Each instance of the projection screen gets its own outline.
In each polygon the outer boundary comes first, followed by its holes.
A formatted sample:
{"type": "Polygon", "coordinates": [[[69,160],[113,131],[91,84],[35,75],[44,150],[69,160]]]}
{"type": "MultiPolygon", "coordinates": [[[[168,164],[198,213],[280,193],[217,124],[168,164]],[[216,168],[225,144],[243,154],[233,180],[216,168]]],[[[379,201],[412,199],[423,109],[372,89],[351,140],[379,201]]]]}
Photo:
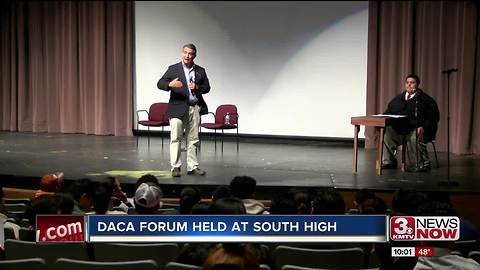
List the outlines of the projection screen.
{"type": "MultiPolygon", "coordinates": [[[[193,42],[198,48],[196,63],[206,68],[212,90],[204,97],[212,113],[219,104],[235,104],[239,109],[240,134],[299,136],[349,138],[354,134],[349,117],[366,114],[366,86],[368,2],[210,2],[135,2],[135,51],[136,55],[135,110],[146,109],[154,102],[168,102],[169,93],[158,89],[156,84],[169,65],[180,62],[182,45],[193,42]]],[[[212,122],[213,116],[202,116],[202,122],[212,122]]]]}

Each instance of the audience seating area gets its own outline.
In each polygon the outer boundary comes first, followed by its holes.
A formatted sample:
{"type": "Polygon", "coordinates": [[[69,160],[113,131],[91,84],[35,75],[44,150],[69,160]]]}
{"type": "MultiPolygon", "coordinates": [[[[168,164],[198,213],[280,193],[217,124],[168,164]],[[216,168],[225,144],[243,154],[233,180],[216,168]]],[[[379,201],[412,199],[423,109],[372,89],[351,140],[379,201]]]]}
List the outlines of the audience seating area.
{"type": "Polygon", "coordinates": [[[16,270],[20,269],[37,270],[47,270],[47,266],[45,260],[40,258],[24,258],[26,259],[6,260],[0,260],[0,269],[5,270],[16,270]]]}
{"type": "MultiPolygon", "coordinates": [[[[13,228],[4,228],[5,241],[4,250],[0,259],[0,269],[4,270],[13,269],[67,269],[71,270],[82,269],[111,269],[120,270],[124,269],[187,270],[203,269],[200,265],[185,263],[182,253],[186,250],[195,250],[195,244],[187,243],[90,243],[80,244],[58,243],[35,243],[35,232],[29,218],[25,218],[24,212],[31,200],[30,199],[8,199],[4,200],[8,216],[7,222],[19,225],[18,240],[13,228]]],[[[310,270],[331,269],[380,269],[381,265],[380,253],[375,250],[376,246],[371,243],[352,244],[340,243],[307,244],[303,243],[265,243],[257,245],[253,245],[259,259],[259,269],[266,270],[310,270]]],[[[315,197],[308,197],[312,214],[321,214],[322,204],[326,204],[332,209],[338,209],[331,202],[322,201],[320,194],[327,193],[329,199],[336,198],[338,203],[343,204],[343,212],[338,213],[354,214],[397,213],[395,209],[389,209],[386,204],[372,193],[370,199],[361,197],[370,192],[360,191],[355,196],[356,208],[352,209],[345,208],[345,201],[340,195],[336,197],[322,189],[315,197]]],[[[478,240],[470,239],[455,242],[451,250],[451,254],[455,254],[463,258],[470,258],[480,263],[480,246],[478,240]]],[[[170,198],[167,203],[163,203],[163,207],[155,210],[152,214],[181,213],[182,209],[182,198],[176,204],[170,198]]],[[[279,214],[278,202],[274,199],[265,205],[266,213],[279,214]]],[[[214,204],[214,200],[207,199],[203,196],[198,199],[197,204],[214,204]]],[[[117,206],[116,210],[135,214],[135,207],[124,208],[117,206]]],[[[231,190],[230,198],[236,198],[241,203],[240,196],[234,196],[235,192],[231,190]]]]}
{"type": "Polygon", "coordinates": [[[332,249],[313,249],[293,247],[280,245],[276,247],[273,254],[275,265],[279,270],[285,265],[293,265],[305,267],[317,267],[329,269],[359,269],[365,267],[365,255],[362,248],[332,249]],[[344,259],[348,257],[348,260],[344,259]]]}
{"type": "MultiPolygon", "coordinates": [[[[71,270],[82,269],[124,269],[132,269],[136,267],[140,269],[191,270],[202,269],[201,266],[190,265],[177,262],[181,244],[161,243],[130,244],[126,243],[97,243],[77,244],[63,243],[45,244],[9,239],[5,243],[5,260],[0,260],[1,269],[12,269],[8,267],[16,263],[19,268],[14,269],[67,269],[71,270]],[[32,267],[19,267],[23,265],[32,267]]],[[[271,248],[267,245],[260,246],[274,257],[274,265],[260,264],[260,270],[283,269],[364,269],[368,264],[364,251],[360,248],[338,249],[311,249],[294,247],[283,245],[271,248]]]]}
{"type": "MultiPolygon", "coordinates": [[[[82,269],[133,269],[141,267],[137,269],[193,270],[202,269],[200,266],[185,264],[177,262],[178,257],[182,244],[163,243],[147,244],[110,243],[64,244],[59,243],[51,244],[44,244],[18,240],[7,239],[5,243],[5,259],[0,261],[0,268],[4,270],[13,269],[27,269],[31,270],[42,269],[67,269],[71,270],[82,269]]],[[[269,266],[265,264],[260,265],[260,269],[267,270],[271,269],[286,270],[352,269],[379,269],[378,258],[374,251],[366,252],[361,247],[340,249],[302,248],[283,244],[281,245],[261,245],[273,257],[273,265],[269,266]]],[[[459,242],[453,254],[461,255],[460,250],[467,252],[467,256],[480,263],[480,250],[467,250],[464,242],[459,242]]],[[[469,241],[471,249],[478,247],[478,243],[469,241]]]]}
{"type": "Polygon", "coordinates": [[[100,262],[106,262],[117,261],[120,259],[126,261],[131,261],[149,259],[155,261],[156,265],[159,269],[164,269],[168,263],[177,259],[179,254],[179,246],[174,243],[158,243],[139,244],[117,243],[94,243],[93,248],[94,260],[100,262]]]}
{"type": "Polygon", "coordinates": [[[63,258],[59,258],[55,263],[52,268],[48,269],[61,270],[65,269],[74,270],[100,270],[98,269],[107,270],[128,270],[133,269],[152,270],[156,270],[160,269],[154,260],[148,260],[126,261],[103,262],[85,261],[63,258]]]}

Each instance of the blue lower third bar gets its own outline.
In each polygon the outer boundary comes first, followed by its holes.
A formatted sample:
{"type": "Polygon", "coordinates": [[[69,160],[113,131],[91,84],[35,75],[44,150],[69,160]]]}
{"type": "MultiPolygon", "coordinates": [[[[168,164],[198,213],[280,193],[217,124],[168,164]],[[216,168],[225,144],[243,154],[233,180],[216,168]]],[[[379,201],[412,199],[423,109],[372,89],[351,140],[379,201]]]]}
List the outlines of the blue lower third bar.
{"type": "Polygon", "coordinates": [[[298,215],[216,215],[212,216],[192,215],[90,215],[88,219],[88,226],[87,241],[92,242],[384,242],[388,241],[387,232],[388,217],[382,215],[310,215],[306,216],[298,215]]]}

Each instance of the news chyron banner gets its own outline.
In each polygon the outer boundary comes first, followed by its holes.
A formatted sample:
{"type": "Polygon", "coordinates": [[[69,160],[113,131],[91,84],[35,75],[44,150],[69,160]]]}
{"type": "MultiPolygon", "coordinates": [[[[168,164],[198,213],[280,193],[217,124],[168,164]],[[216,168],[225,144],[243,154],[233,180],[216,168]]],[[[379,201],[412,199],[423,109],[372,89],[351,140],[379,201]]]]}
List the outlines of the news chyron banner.
{"type": "Polygon", "coordinates": [[[196,215],[92,215],[87,217],[87,241],[92,242],[384,242],[388,241],[387,231],[388,217],[379,215],[334,215],[330,216],[312,215],[305,216],[297,215],[212,215],[208,216],[196,215]]]}
{"type": "Polygon", "coordinates": [[[459,239],[460,235],[460,221],[458,217],[452,216],[395,216],[390,218],[390,239],[393,241],[454,241],[459,239]]]}
{"type": "Polygon", "coordinates": [[[460,221],[458,217],[452,216],[395,216],[390,218],[380,215],[309,215],[305,216],[297,215],[287,215],[283,216],[269,215],[205,216],[163,215],[93,215],[89,216],[69,215],[38,215],[37,219],[36,238],[38,242],[196,242],[375,242],[400,241],[457,241],[460,237],[460,221]]]}

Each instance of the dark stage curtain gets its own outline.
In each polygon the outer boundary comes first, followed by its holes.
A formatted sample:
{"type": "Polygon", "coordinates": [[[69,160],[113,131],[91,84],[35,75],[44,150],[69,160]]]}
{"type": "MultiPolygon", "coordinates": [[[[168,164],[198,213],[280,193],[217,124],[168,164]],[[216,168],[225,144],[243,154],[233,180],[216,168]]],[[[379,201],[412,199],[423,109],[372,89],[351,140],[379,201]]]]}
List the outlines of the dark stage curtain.
{"type": "Polygon", "coordinates": [[[80,133],[102,135],[132,135],[133,83],[134,2],[86,2],[21,2],[3,1],[1,5],[0,76],[0,129],[11,131],[22,131],[62,133],[80,133]]]}
{"type": "MultiPolygon", "coordinates": [[[[421,79],[420,87],[437,101],[441,115],[436,143],[440,151],[447,151],[447,100],[450,99],[450,148],[453,153],[462,154],[480,154],[480,75],[479,20],[478,5],[472,1],[370,1],[369,8],[368,65],[367,70],[367,115],[382,113],[390,100],[404,89],[405,76],[415,72],[421,79]],[[459,68],[458,72],[450,75],[450,97],[447,96],[447,78],[441,71],[450,68],[459,68]]],[[[367,129],[365,134],[367,147],[375,147],[378,134],[374,134],[373,129],[367,129]]]]}

